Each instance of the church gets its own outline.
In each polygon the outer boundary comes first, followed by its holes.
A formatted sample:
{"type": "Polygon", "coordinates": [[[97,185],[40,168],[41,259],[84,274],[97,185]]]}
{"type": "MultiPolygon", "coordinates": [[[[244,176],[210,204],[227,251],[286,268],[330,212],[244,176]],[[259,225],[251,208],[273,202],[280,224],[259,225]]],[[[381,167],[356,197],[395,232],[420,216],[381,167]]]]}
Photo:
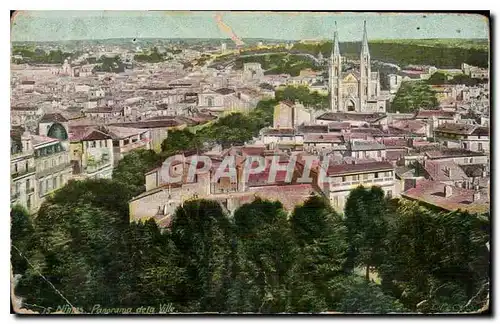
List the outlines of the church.
{"type": "Polygon", "coordinates": [[[340,112],[381,113],[386,112],[386,97],[381,95],[380,84],[380,76],[379,72],[372,72],[366,27],[366,22],[364,22],[364,26],[362,44],[358,71],[354,70],[342,71],[342,58],[339,47],[339,41],[338,32],[335,30],[332,53],[329,64],[329,75],[330,107],[333,112],[340,112]]]}

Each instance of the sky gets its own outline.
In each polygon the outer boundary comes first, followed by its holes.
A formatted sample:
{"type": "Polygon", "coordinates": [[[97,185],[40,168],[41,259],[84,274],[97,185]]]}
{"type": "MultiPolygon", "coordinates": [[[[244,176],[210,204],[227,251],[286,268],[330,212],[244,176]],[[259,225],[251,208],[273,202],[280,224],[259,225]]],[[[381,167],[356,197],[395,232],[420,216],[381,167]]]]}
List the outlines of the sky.
{"type": "MultiPolygon", "coordinates": [[[[241,38],[264,38],[297,40],[302,39],[331,39],[337,22],[340,41],[360,41],[362,36],[363,21],[366,20],[369,39],[446,38],[489,38],[488,18],[477,14],[419,13],[360,13],[270,12],[221,12],[223,21],[241,38]]],[[[214,11],[179,11],[175,12],[161,11],[19,11],[11,21],[11,41],[52,41],[86,39],[127,38],[224,38],[228,37],[217,24],[214,11]]]]}

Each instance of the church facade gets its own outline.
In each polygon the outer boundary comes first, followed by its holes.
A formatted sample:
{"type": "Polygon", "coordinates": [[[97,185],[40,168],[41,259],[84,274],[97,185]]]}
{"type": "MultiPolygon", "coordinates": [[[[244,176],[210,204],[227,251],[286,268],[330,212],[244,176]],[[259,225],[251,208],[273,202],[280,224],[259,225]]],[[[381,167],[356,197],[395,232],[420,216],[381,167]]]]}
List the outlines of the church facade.
{"type": "Polygon", "coordinates": [[[335,30],[332,53],[329,64],[329,76],[330,106],[332,111],[337,112],[368,112],[373,113],[378,112],[382,113],[386,111],[386,98],[381,96],[380,85],[380,76],[379,72],[371,72],[371,63],[367,37],[366,22],[364,23],[362,46],[360,56],[359,70],[342,71],[342,58],[339,47],[339,41],[338,32],[335,30]]]}

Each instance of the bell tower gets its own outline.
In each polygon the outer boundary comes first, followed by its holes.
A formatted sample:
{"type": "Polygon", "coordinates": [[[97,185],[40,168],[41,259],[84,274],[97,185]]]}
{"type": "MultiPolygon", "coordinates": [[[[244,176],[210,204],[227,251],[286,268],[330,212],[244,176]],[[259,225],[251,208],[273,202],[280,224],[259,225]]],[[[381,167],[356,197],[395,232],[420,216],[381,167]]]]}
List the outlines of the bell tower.
{"type": "Polygon", "coordinates": [[[338,36],[337,25],[335,21],[335,29],[333,43],[332,53],[330,58],[329,67],[329,79],[330,101],[330,106],[331,110],[335,112],[341,110],[340,100],[341,102],[341,82],[342,64],[342,60],[339,48],[338,36]]]}
{"type": "Polygon", "coordinates": [[[360,56],[360,84],[359,91],[360,105],[361,111],[366,111],[367,101],[371,96],[370,84],[371,72],[371,65],[366,26],[366,21],[364,21],[363,35],[361,51],[360,56]]]}

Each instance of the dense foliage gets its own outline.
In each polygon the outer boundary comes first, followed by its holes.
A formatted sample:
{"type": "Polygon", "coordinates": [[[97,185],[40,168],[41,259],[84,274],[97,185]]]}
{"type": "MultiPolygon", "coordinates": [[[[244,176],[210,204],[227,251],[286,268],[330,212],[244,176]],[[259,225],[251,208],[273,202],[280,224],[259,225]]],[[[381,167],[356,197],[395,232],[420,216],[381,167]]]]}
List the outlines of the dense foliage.
{"type": "Polygon", "coordinates": [[[167,60],[168,60],[167,56],[158,52],[158,48],[157,47],[153,47],[153,49],[148,53],[138,54],[134,55],[134,60],[138,62],[157,63],[167,60]]]}
{"type": "Polygon", "coordinates": [[[292,76],[298,76],[301,70],[310,69],[317,71],[321,69],[312,59],[302,55],[297,55],[286,53],[272,53],[274,54],[262,55],[258,55],[238,57],[235,61],[234,69],[242,69],[244,64],[251,62],[260,63],[263,70],[266,75],[284,74],[288,74],[292,76]]]}
{"type": "Polygon", "coordinates": [[[126,155],[123,159],[120,160],[117,166],[113,171],[113,178],[114,182],[118,183],[126,189],[131,197],[139,194],[145,190],[144,185],[145,184],[144,173],[160,165],[164,161],[164,156],[155,152],[152,150],[135,150],[126,155]]]}
{"type": "Polygon", "coordinates": [[[233,113],[220,118],[212,124],[202,128],[194,133],[187,129],[170,131],[167,137],[162,144],[162,152],[167,156],[179,153],[194,152],[200,152],[206,146],[203,144],[218,144],[225,148],[235,145],[241,145],[258,135],[261,129],[272,124],[274,107],[278,101],[270,99],[271,100],[263,100],[258,103],[256,108],[248,113],[233,113]]]}
{"type": "MultiPolygon", "coordinates": [[[[475,66],[486,68],[489,66],[489,52],[487,48],[481,47],[473,47],[451,46],[447,44],[434,43],[426,44],[413,43],[407,42],[388,41],[384,42],[369,42],[370,55],[372,60],[377,60],[402,66],[413,64],[420,64],[435,66],[441,68],[460,68],[462,63],[466,63],[475,66]]],[[[332,42],[326,42],[318,45],[313,44],[295,43],[293,50],[309,53],[316,55],[321,51],[326,58],[332,53],[332,42]]],[[[344,42],[339,44],[341,54],[352,59],[359,59],[359,55],[361,46],[361,42],[344,42]]]]}
{"type": "Polygon", "coordinates": [[[343,217],[333,210],[324,197],[312,196],[302,205],[297,206],[289,216],[280,203],[259,199],[241,206],[231,218],[217,201],[189,200],[176,210],[169,231],[161,231],[153,220],[128,223],[127,188],[111,180],[88,180],[80,182],[72,182],[44,203],[37,217],[33,219],[17,207],[12,210],[12,241],[30,261],[30,265],[24,264],[12,253],[15,274],[21,275],[15,291],[27,305],[55,308],[69,303],[84,312],[96,312],[96,303],[101,308],[118,307],[132,313],[140,306],[152,305],[158,313],[160,305],[170,304],[173,312],[341,312],[345,313],[433,312],[472,311],[483,307],[489,290],[489,252],[485,245],[489,238],[489,219],[485,217],[459,212],[445,213],[428,210],[415,204],[385,199],[380,188],[368,189],[361,187],[351,191],[343,217]],[[381,280],[367,279],[352,267],[369,265],[373,275],[381,280]]]}
{"type": "Polygon", "coordinates": [[[414,112],[420,109],[438,109],[438,101],[435,93],[427,83],[420,81],[410,81],[408,82],[403,82],[390,106],[389,112],[399,112],[401,113],[414,112]]]}
{"type": "Polygon", "coordinates": [[[93,68],[93,72],[110,72],[117,73],[124,72],[127,65],[123,62],[119,56],[110,57],[106,56],[103,56],[97,60],[97,65],[93,68]]]}
{"type": "Polygon", "coordinates": [[[468,86],[476,86],[483,83],[487,82],[487,80],[472,78],[470,76],[463,74],[454,75],[452,78],[448,79],[448,75],[444,73],[440,72],[435,72],[427,81],[428,84],[433,85],[456,84],[462,84],[468,86]]]}
{"type": "Polygon", "coordinates": [[[330,105],[330,95],[321,95],[316,91],[312,91],[306,86],[288,86],[283,89],[279,89],[275,91],[275,97],[277,101],[288,100],[293,102],[297,101],[307,107],[311,107],[315,109],[320,110],[328,109],[330,105]]]}
{"type": "Polygon", "coordinates": [[[46,64],[63,64],[65,59],[73,57],[74,53],[63,52],[60,50],[52,50],[48,52],[40,49],[33,49],[22,47],[14,47],[12,51],[12,56],[21,56],[22,58],[12,58],[13,62],[19,64],[23,63],[46,64]]]}

